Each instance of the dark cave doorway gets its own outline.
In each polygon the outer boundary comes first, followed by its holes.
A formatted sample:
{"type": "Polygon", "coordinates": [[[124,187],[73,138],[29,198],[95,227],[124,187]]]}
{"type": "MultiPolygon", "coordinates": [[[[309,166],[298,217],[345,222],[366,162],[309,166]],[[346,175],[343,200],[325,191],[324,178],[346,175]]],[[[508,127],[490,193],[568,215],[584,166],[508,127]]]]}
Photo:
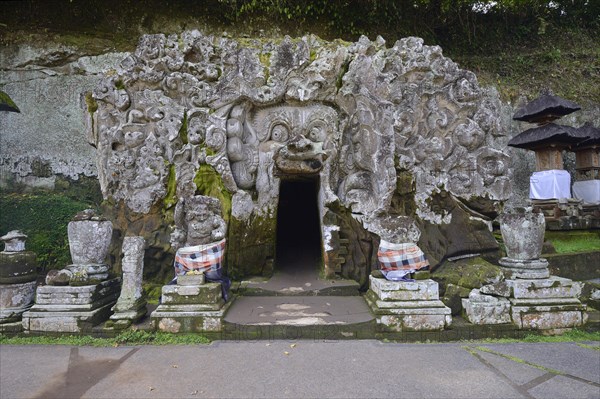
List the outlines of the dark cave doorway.
{"type": "Polygon", "coordinates": [[[316,273],[320,270],[322,253],[321,246],[321,234],[319,212],[317,203],[319,186],[319,178],[309,178],[281,179],[277,215],[276,258],[276,270],[294,273],[316,273]]]}

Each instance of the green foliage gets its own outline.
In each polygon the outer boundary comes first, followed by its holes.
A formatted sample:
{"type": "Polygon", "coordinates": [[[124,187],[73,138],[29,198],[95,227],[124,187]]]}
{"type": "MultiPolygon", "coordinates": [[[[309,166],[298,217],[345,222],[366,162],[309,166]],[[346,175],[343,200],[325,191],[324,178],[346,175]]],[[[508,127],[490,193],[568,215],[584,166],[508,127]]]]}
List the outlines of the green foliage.
{"type": "Polygon", "coordinates": [[[160,284],[148,282],[144,282],[142,286],[143,292],[146,299],[148,303],[153,304],[158,304],[159,299],[162,293],[162,289],[163,283],[160,284]]]}
{"type": "Polygon", "coordinates": [[[27,249],[36,252],[39,265],[44,269],[61,268],[70,263],[70,257],[67,234],[67,224],[77,212],[94,207],[91,203],[75,200],[60,194],[45,193],[41,194],[26,194],[11,193],[7,194],[0,194],[0,234],[4,234],[11,230],[18,229],[23,231],[28,237],[26,244],[27,249]]]}
{"type": "Polygon", "coordinates": [[[0,90],[0,111],[5,111],[20,112],[19,108],[17,106],[7,93],[3,92],[5,91],[0,90]]]}

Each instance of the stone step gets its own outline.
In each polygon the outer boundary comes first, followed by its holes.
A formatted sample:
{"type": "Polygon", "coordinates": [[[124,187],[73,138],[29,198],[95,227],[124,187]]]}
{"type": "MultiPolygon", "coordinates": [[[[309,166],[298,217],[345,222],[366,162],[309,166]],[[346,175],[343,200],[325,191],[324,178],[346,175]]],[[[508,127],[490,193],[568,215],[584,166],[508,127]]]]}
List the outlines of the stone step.
{"type": "Polygon", "coordinates": [[[246,326],[291,326],[296,327],[343,326],[360,325],[373,322],[374,318],[364,299],[359,296],[348,296],[344,297],[336,296],[293,296],[261,297],[256,296],[252,297],[237,297],[225,317],[225,322],[231,325],[246,326]]]}
{"type": "Polygon", "coordinates": [[[280,272],[276,274],[268,280],[258,279],[243,281],[231,287],[233,291],[240,295],[247,296],[259,296],[263,297],[270,296],[359,296],[359,285],[355,280],[337,279],[321,279],[315,274],[292,274],[280,272]]]}

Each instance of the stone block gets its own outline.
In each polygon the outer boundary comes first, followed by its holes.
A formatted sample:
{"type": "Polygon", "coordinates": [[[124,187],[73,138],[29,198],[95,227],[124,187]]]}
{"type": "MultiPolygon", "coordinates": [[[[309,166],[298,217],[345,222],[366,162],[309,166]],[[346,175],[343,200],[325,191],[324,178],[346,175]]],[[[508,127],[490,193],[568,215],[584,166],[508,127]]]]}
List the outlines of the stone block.
{"type": "Polygon", "coordinates": [[[228,302],[217,310],[203,310],[198,307],[210,305],[195,305],[159,306],[151,315],[152,321],[155,328],[160,331],[172,333],[200,332],[218,332],[222,330],[223,326],[223,317],[232,302],[228,302]]]}
{"type": "Polygon", "coordinates": [[[523,279],[507,280],[507,284],[511,287],[512,293],[512,297],[516,299],[538,299],[561,298],[578,298],[581,294],[582,284],[565,278],[553,276],[545,279],[523,279]]]}
{"type": "Polygon", "coordinates": [[[416,310],[414,312],[402,314],[403,315],[383,315],[377,318],[377,322],[385,326],[390,330],[399,332],[404,331],[437,331],[442,330],[451,324],[451,319],[450,312],[447,314],[424,314],[416,310]]]}
{"type": "Polygon", "coordinates": [[[524,329],[549,330],[579,327],[583,325],[587,321],[586,306],[580,304],[578,305],[573,304],[569,305],[562,305],[512,306],[511,314],[513,321],[519,328],[524,329]]]}
{"type": "Polygon", "coordinates": [[[494,284],[490,284],[482,286],[479,290],[481,294],[491,295],[496,296],[503,297],[507,298],[511,296],[511,287],[506,281],[502,281],[494,284]]]}
{"type": "Polygon", "coordinates": [[[121,283],[121,278],[115,278],[110,280],[104,281],[98,284],[81,286],[40,286],[37,288],[36,305],[88,305],[107,297],[115,295],[118,297],[121,283]]]}
{"type": "Polygon", "coordinates": [[[204,274],[189,274],[185,275],[182,275],[177,277],[177,285],[184,286],[194,286],[201,285],[205,283],[205,278],[204,274]]]}
{"type": "Polygon", "coordinates": [[[28,310],[33,304],[35,294],[36,282],[34,281],[17,284],[0,284],[0,324],[20,321],[22,313],[28,310]]]}
{"type": "Polygon", "coordinates": [[[208,283],[206,284],[193,286],[171,285],[166,285],[162,287],[162,304],[214,304],[222,302],[221,283],[208,283]]]}
{"type": "Polygon", "coordinates": [[[378,323],[383,325],[393,331],[430,331],[441,330],[450,325],[452,320],[451,315],[451,309],[445,306],[443,302],[438,299],[432,300],[400,300],[398,301],[380,300],[377,294],[370,289],[366,296],[366,300],[375,316],[378,323]]]}
{"type": "Polygon", "coordinates": [[[541,279],[548,278],[550,275],[548,268],[548,263],[546,259],[542,258],[530,260],[518,260],[504,257],[499,260],[499,264],[501,265],[507,279],[541,279]]]}
{"type": "Polygon", "coordinates": [[[39,311],[33,308],[29,311],[23,314],[23,328],[26,330],[40,332],[64,332],[75,333],[90,332],[93,327],[108,319],[111,313],[112,302],[103,306],[90,311],[39,311]]]}
{"type": "Polygon", "coordinates": [[[512,322],[510,312],[511,306],[510,301],[505,298],[488,295],[483,295],[476,289],[471,292],[468,298],[461,299],[466,319],[473,324],[503,324],[512,322]]]}
{"type": "Polygon", "coordinates": [[[439,290],[438,283],[432,280],[420,280],[412,282],[396,282],[370,276],[370,289],[376,294],[380,300],[387,301],[396,301],[435,300],[439,299],[439,290]]]}

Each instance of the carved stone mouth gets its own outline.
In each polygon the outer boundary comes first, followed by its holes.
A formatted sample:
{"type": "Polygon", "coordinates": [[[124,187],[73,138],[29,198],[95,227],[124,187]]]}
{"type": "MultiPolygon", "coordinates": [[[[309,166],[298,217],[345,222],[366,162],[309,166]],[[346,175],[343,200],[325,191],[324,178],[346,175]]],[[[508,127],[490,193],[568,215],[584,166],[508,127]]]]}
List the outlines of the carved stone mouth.
{"type": "Polygon", "coordinates": [[[326,154],[322,153],[317,154],[313,154],[309,157],[304,158],[296,157],[288,157],[285,151],[278,151],[274,157],[275,164],[279,172],[283,174],[315,174],[320,172],[323,168],[326,157],[326,154]]]}

